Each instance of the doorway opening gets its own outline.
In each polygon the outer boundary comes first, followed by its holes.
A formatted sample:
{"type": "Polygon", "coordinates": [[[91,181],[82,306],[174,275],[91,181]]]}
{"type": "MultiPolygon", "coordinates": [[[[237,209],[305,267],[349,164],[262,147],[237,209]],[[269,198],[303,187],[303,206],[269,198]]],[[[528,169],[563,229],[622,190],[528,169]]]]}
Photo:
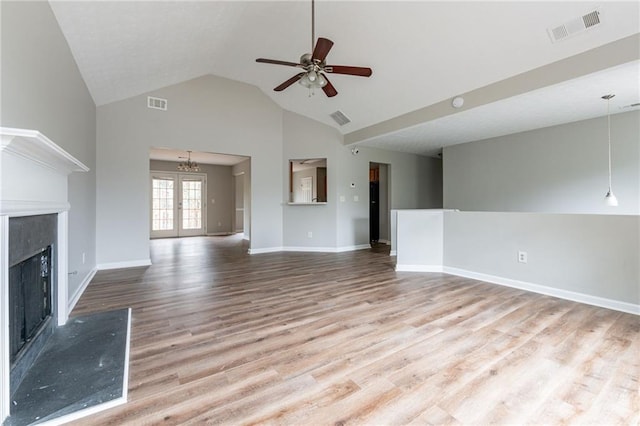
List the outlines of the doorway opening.
{"type": "Polygon", "coordinates": [[[370,162],[369,169],[369,213],[370,235],[370,242],[372,245],[379,244],[390,244],[390,181],[389,164],[370,162]]]}
{"type": "Polygon", "coordinates": [[[183,157],[187,156],[187,150],[160,148],[151,148],[149,165],[150,187],[149,206],[151,239],[196,236],[215,236],[242,233],[247,240],[250,236],[250,180],[251,158],[244,156],[191,151],[189,156],[193,166],[191,171],[184,171],[183,157]]]}

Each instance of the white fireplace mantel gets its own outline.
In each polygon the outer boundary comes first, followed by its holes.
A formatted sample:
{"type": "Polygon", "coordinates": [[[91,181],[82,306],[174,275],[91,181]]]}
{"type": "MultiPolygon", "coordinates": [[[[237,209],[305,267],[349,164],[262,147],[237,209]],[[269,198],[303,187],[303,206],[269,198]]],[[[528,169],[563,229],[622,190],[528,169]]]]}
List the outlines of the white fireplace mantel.
{"type": "Polygon", "coordinates": [[[68,175],[73,172],[86,172],[90,169],[38,131],[0,127],[0,362],[0,383],[2,397],[0,401],[0,423],[10,414],[10,396],[9,385],[10,371],[9,348],[9,259],[8,255],[9,247],[9,218],[45,214],[58,214],[57,259],[57,301],[55,302],[58,326],[64,324],[68,318],[68,212],[70,208],[68,200],[68,175]]]}

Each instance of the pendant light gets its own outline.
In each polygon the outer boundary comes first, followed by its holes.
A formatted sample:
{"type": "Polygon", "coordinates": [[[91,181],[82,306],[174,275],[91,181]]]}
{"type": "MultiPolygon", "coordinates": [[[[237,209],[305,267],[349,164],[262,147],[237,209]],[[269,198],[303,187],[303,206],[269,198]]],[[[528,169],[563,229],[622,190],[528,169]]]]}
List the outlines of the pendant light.
{"type": "Polygon", "coordinates": [[[614,94],[603,95],[601,98],[607,100],[607,113],[608,135],[608,181],[609,185],[608,190],[605,196],[605,205],[614,207],[618,205],[618,201],[616,197],[612,191],[612,187],[611,180],[612,182],[611,161],[611,146],[610,113],[610,99],[614,97],[614,94]]]}

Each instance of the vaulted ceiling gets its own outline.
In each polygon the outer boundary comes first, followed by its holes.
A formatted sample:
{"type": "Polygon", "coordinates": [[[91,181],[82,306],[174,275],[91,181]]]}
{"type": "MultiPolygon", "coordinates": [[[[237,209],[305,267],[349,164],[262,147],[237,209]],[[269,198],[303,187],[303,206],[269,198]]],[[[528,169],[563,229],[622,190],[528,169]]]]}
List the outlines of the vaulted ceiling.
{"type": "Polygon", "coordinates": [[[546,30],[596,10],[595,3],[571,1],[536,2],[328,1],[316,1],[316,37],[327,37],[335,43],[328,56],[327,63],[372,67],[371,78],[329,75],[339,94],[329,99],[319,90],[311,97],[308,90],[296,84],[280,93],[272,89],[296,73],[296,68],[256,63],[258,56],[295,62],[311,49],[311,1],[61,1],[49,1],[96,104],[103,105],[211,73],[255,85],[281,107],[334,126],[345,135],[345,142],[432,155],[443,146],[602,115],[606,112],[599,96],[615,91],[612,110],[619,113],[640,100],[640,2],[602,2],[599,8],[601,24],[554,43],[546,30]],[[328,115],[340,109],[352,122],[340,127],[328,115]],[[456,110],[449,104],[456,95],[465,97],[465,106],[456,110]]]}

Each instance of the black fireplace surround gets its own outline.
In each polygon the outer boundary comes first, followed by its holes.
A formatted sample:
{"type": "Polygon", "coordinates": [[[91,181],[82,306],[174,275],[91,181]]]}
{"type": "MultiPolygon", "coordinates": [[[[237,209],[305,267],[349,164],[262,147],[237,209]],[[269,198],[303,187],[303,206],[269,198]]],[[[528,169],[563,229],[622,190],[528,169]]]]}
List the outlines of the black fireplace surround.
{"type": "Polygon", "coordinates": [[[55,328],[55,309],[54,305],[56,288],[57,226],[57,214],[9,218],[9,336],[11,375],[10,380],[10,390],[12,395],[55,328]]]}

